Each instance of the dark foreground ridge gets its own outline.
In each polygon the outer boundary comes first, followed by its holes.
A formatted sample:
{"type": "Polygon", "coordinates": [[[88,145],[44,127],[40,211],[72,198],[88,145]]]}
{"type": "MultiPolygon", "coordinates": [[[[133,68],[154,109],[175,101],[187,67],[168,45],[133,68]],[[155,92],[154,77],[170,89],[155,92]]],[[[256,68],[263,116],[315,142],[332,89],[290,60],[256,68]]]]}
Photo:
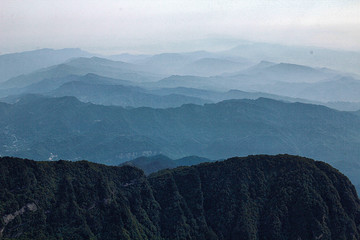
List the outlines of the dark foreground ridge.
{"type": "Polygon", "coordinates": [[[111,167],[84,161],[76,162],[63,161],[51,162],[40,162],[8,157],[0,158],[0,238],[31,239],[158,239],[289,239],[300,240],[319,239],[323,240],[334,239],[360,239],[360,203],[354,187],[346,177],[328,164],[296,156],[284,155],[270,156],[264,155],[241,158],[232,158],[221,162],[209,163],[161,171],[146,177],[142,171],[131,166],[111,167]]]}

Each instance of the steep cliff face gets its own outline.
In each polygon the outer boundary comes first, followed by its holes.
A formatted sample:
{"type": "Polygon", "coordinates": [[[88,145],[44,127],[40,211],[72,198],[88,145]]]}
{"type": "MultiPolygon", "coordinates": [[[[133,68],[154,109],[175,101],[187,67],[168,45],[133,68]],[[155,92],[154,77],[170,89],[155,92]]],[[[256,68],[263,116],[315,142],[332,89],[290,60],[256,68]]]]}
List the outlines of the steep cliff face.
{"type": "Polygon", "coordinates": [[[359,230],[360,213],[359,202],[355,191],[349,180],[336,170],[324,163],[298,157],[283,155],[277,156],[250,156],[246,158],[234,158],[213,164],[207,164],[161,172],[151,176],[149,180],[154,190],[154,195],[162,209],[161,215],[162,223],[166,225],[167,232],[161,232],[165,238],[170,239],[178,238],[187,240],[196,235],[195,239],[360,239],[359,230]],[[174,218],[182,213],[183,217],[174,218]]]}
{"type": "Polygon", "coordinates": [[[159,235],[159,231],[154,225],[156,215],[160,211],[159,206],[153,197],[151,188],[142,171],[132,167],[108,167],[83,161],[74,163],[65,161],[51,162],[40,162],[11,158],[2,158],[0,162],[1,221],[2,236],[11,238],[32,239],[144,239],[159,235]],[[10,221],[5,221],[4,217],[17,212],[28,204],[36,204],[36,211],[30,211],[26,210],[10,221]]]}
{"type": "Polygon", "coordinates": [[[210,163],[161,171],[146,177],[141,170],[129,166],[119,167],[110,167],[83,161],[79,162],[37,162],[14,158],[0,158],[0,230],[2,238],[35,239],[264,239],[360,239],[360,202],[353,186],[345,176],[325,163],[288,155],[269,156],[259,155],[242,158],[233,158],[222,162],[210,163]]]}

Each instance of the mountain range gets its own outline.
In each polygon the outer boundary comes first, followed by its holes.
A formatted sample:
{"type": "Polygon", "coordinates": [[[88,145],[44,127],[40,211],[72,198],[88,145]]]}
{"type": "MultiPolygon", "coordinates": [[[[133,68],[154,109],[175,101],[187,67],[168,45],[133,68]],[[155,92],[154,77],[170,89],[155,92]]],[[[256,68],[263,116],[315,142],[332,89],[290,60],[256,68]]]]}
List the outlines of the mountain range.
{"type": "MultiPolygon", "coordinates": [[[[0,85],[0,97],[29,93],[39,93],[54,96],[64,96],[64,94],[77,97],[82,100],[100,104],[136,107],[142,106],[159,107],[175,107],[187,103],[201,104],[207,102],[217,102],[213,99],[208,99],[197,96],[172,96],[164,101],[157,96],[140,96],[121,96],[121,91],[114,96],[107,96],[102,93],[106,86],[86,86],[87,91],[82,92],[59,89],[60,93],[47,94],[50,90],[54,90],[64,84],[82,77],[89,78],[89,81],[79,80],[87,83],[111,85],[129,85],[146,89],[141,94],[154,94],[153,90],[164,88],[190,88],[203,89],[214,92],[227,92],[231,90],[261,93],[261,97],[268,97],[278,99],[295,98],[302,102],[321,104],[343,110],[358,110],[360,106],[360,100],[358,92],[360,88],[360,77],[353,72],[349,74],[346,69],[334,70],[327,68],[325,56],[337,56],[342,58],[346,56],[356,57],[356,53],[350,53],[331,51],[319,51],[326,54],[318,59],[323,59],[324,65],[315,64],[303,65],[299,62],[284,57],[280,63],[277,57],[274,62],[266,61],[266,55],[268,50],[264,51],[264,58],[252,57],[245,50],[243,55],[235,48],[230,51],[220,52],[211,52],[201,51],[178,53],[165,53],[153,55],[137,55],[125,54],[114,56],[96,56],[78,49],[68,49],[56,50],[46,49],[13,54],[0,55],[0,61],[6,61],[4,69],[0,68],[0,74],[3,81],[0,85]],[[16,73],[8,75],[8,69],[19,69],[16,73]],[[253,61],[262,60],[257,64],[253,61]],[[120,59],[129,62],[118,61],[120,59]]],[[[289,51],[294,51],[302,56],[300,48],[281,47],[285,52],[279,51],[279,56],[289,51]]],[[[260,45],[260,49],[267,49],[270,45],[260,45]]],[[[223,95],[219,101],[230,99],[223,95]]],[[[255,54],[258,51],[249,46],[255,54]]]]}
{"type": "Polygon", "coordinates": [[[181,166],[190,166],[212,161],[211,159],[195,156],[189,156],[174,160],[166,156],[159,154],[161,155],[150,156],[146,157],[146,156],[139,157],[135,159],[122,163],[120,166],[126,166],[124,165],[133,166],[142,169],[146,175],[165,169],[169,169],[174,168],[181,166]]]}
{"type": "MultiPolygon", "coordinates": [[[[74,75],[69,75],[65,77],[52,78],[48,78],[21,88],[13,88],[0,90],[0,94],[5,102],[15,102],[21,95],[28,94],[39,94],[58,97],[65,96],[73,96],[84,102],[91,102],[96,104],[121,106],[126,107],[152,107],[157,108],[178,107],[184,104],[192,103],[196,104],[213,103],[225,100],[234,99],[256,99],[260,97],[268,98],[290,102],[298,102],[320,104],[342,110],[356,110],[360,109],[360,103],[352,102],[335,102],[327,103],[297,98],[286,97],[278,95],[261,92],[247,92],[239,90],[220,91],[216,91],[193,88],[178,87],[172,88],[148,88],[130,81],[104,77],[90,73],[82,76],[74,75]]],[[[180,79],[185,79],[185,77],[178,76],[174,76],[167,79],[174,78],[179,81],[184,82],[180,79]]]]}
{"type": "Polygon", "coordinates": [[[221,52],[224,54],[237,56],[241,56],[250,60],[257,61],[265,60],[275,62],[286,62],[303,65],[308,65],[316,67],[322,67],[331,68],[340,71],[357,73],[355,74],[360,74],[359,68],[360,64],[360,53],[356,51],[343,51],[310,46],[295,46],[267,43],[255,42],[243,42],[228,50],[221,52]]]}
{"type": "Polygon", "coordinates": [[[31,51],[17,53],[7,54],[0,55],[0,82],[3,82],[13,77],[20,76],[18,75],[28,74],[39,69],[59,64],[74,58],[85,57],[90,57],[95,55],[84,51],[80,49],[74,49],[68,48],[66,49],[55,50],[53,49],[42,49],[31,51]]]}
{"type": "Polygon", "coordinates": [[[330,102],[338,101],[347,102],[360,102],[360,97],[358,93],[360,90],[360,80],[349,77],[334,77],[334,78],[323,81],[312,83],[294,83],[280,82],[273,84],[267,84],[255,86],[252,87],[258,91],[263,91],[274,94],[282,94],[286,92],[286,96],[297,98],[301,97],[302,98],[311,100],[315,101],[330,102]]]}
{"type": "Polygon", "coordinates": [[[133,64],[117,61],[112,61],[107,59],[96,57],[92,57],[90,58],[76,58],[60,64],[45,68],[40,69],[34,72],[27,74],[18,76],[10,79],[0,85],[1,88],[21,88],[41,81],[45,79],[58,78],[65,77],[69,75],[85,75],[89,73],[100,75],[105,77],[138,82],[139,81],[151,81],[161,79],[161,75],[144,72],[143,73],[139,67],[133,64]]]}
{"type": "Polygon", "coordinates": [[[303,240],[360,239],[360,202],[356,190],[360,191],[360,53],[316,48],[229,41],[235,48],[215,52],[201,51],[153,54],[119,54],[108,56],[92,54],[79,49],[43,49],[19,53],[0,55],[0,239],[149,239],[154,240],[177,239],[219,240],[242,239],[256,240],[285,239],[303,240]]]}
{"type": "Polygon", "coordinates": [[[263,154],[244,158],[233,158],[223,161],[161,171],[146,177],[142,171],[131,166],[111,167],[83,161],[75,162],[64,161],[48,162],[38,162],[15,158],[0,158],[0,239],[126,239],[130,240],[155,239],[211,239],[223,240],[238,239],[306,239],[351,240],[360,238],[360,201],[350,181],[338,171],[327,164],[309,159],[287,155],[268,156],[263,154]]]}
{"type": "Polygon", "coordinates": [[[341,112],[317,105],[284,102],[261,98],[257,100],[229,100],[214,104],[196,105],[190,104],[175,108],[160,109],[146,108],[125,109],[121,107],[96,105],[88,103],[83,103],[72,97],[53,98],[30,95],[21,98],[14,104],[0,104],[0,112],[2,117],[0,123],[1,135],[0,154],[30,158],[38,160],[55,159],[63,159],[76,160],[83,159],[110,164],[116,164],[145,155],[155,155],[161,153],[173,158],[196,155],[212,159],[221,159],[233,156],[241,156],[260,153],[272,154],[285,153],[300,155],[328,162],[340,167],[357,185],[360,181],[360,167],[354,167],[349,170],[346,166],[357,163],[360,155],[360,117],[352,112],[341,112]]]}

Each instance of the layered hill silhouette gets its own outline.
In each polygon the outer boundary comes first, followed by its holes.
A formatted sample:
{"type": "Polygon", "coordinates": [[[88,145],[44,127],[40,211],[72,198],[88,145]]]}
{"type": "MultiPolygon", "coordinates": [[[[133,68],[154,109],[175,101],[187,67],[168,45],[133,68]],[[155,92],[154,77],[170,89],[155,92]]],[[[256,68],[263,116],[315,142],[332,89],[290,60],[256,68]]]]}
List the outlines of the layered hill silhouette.
{"type": "Polygon", "coordinates": [[[352,77],[336,77],[323,81],[312,83],[292,83],[280,82],[270,85],[266,84],[253,87],[259,91],[263,91],[275,94],[286,93],[286,96],[295,97],[295,98],[300,97],[311,100],[316,101],[331,102],[335,101],[350,102],[360,102],[360,97],[358,93],[360,90],[360,80],[352,77]]]}
{"type": "Polygon", "coordinates": [[[211,162],[212,160],[205,158],[197,156],[189,156],[174,160],[166,156],[159,154],[161,155],[149,156],[150,157],[143,156],[123,163],[119,166],[126,166],[124,165],[133,166],[139,168],[143,170],[145,174],[149,174],[165,169],[170,169],[181,166],[189,166],[207,162],[211,162]]]}
{"type": "Polygon", "coordinates": [[[53,49],[42,49],[31,51],[15,53],[0,55],[0,82],[4,82],[10,78],[18,76],[24,74],[28,74],[39,69],[52,66],[53,65],[60,64],[73,58],[86,57],[90,57],[95,55],[84,51],[80,49],[72,48],[68,48],[66,49],[55,50],[53,49]]]}
{"type": "Polygon", "coordinates": [[[65,77],[69,75],[85,75],[89,73],[100,75],[104,77],[119,79],[137,82],[140,81],[148,81],[162,78],[157,74],[144,72],[136,65],[119,61],[113,61],[106,59],[97,57],[85,58],[83,57],[70,60],[66,62],[46,68],[43,68],[31,73],[14,77],[8,80],[0,85],[1,88],[21,88],[41,81],[45,79],[58,78],[65,77]]]}
{"type": "MultiPolygon", "coordinates": [[[[64,77],[48,78],[21,88],[0,89],[0,97],[7,102],[13,102],[23,95],[30,94],[39,94],[56,97],[67,96],[73,96],[84,102],[91,102],[96,104],[121,106],[126,107],[152,107],[157,108],[176,107],[190,103],[197,104],[212,103],[232,99],[255,99],[263,97],[291,102],[318,103],[309,101],[305,99],[287,97],[260,92],[247,92],[238,90],[222,91],[215,91],[192,88],[176,87],[178,88],[161,88],[149,89],[138,84],[130,81],[105,77],[90,73],[82,76],[76,75],[69,75],[64,77]]],[[[349,105],[348,110],[358,109],[356,103],[351,104],[347,103],[335,103],[331,106],[342,109],[345,106],[349,105]]]]}
{"type": "Polygon", "coordinates": [[[46,94],[55,97],[74,96],[84,102],[91,102],[96,104],[121,106],[128,107],[148,107],[161,108],[178,107],[184,104],[203,104],[208,101],[199,98],[177,94],[159,95],[155,95],[144,89],[137,87],[117,85],[91,84],[78,81],[72,81],[64,84],[58,88],[46,94]]]}
{"type": "Polygon", "coordinates": [[[0,158],[0,215],[2,220],[0,226],[2,239],[135,239],[260,239],[347,239],[351,240],[360,238],[360,202],[350,181],[343,175],[329,165],[309,159],[286,155],[269,156],[261,155],[242,158],[232,158],[225,161],[178,168],[159,172],[148,177],[140,170],[130,166],[118,167],[110,167],[83,161],[73,163],[68,161],[40,162],[8,157],[0,158]]]}
{"type": "Polygon", "coordinates": [[[180,72],[184,75],[188,74],[192,75],[203,76],[212,76],[219,75],[223,74],[227,72],[233,72],[238,71],[244,69],[249,66],[249,63],[245,60],[239,61],[235,61],[226,59],[216,58],[201,58],[191,63],[186,65],[182,68],[180,72]]]}
{"type": "Polygon", "coordinates": [[[360,56],[359,52],[353,51],[340,51],[316,47],[310,46],[287,46],[278,44],[254,42],[244,42],[235,47],[222,53],[228,55],[241,56],[248,59],[257,61],[266,60],[274,62],[289,62],[302,65],[307,65],[321,67],[325,67],[348,72],[352,72],[360,74],[359,68],[360,60],[360,56]]]}
{"type": "MultiPolygon", "coordinates": [[[[237,54],[237,49],[227,52],[212,53],[203,51],[184,53],[165,53],[149,56],[123,55],[124,59],[128,59],[132,63],[96,57],[79,49],[66,49],[60,50],[42,49],[44,50],[33,51],[14,54],[0,55],[0,62],[4,61],[4,67],[0,69],[0,97],[7,97],[11,95],[22,93],[44,93],[44,90],[60,87],[59,83],[66,83],[70,78],[96,75],[100,78],[109,79],[111,84],[136,86],[151,90],[161,88],[194,88],[225,92],[233,89],[250,92],[263,92],[263,95],[278,95],[284,98],[293,98],[302,99],[306,102],[316,102],[342,110],[358,110],[359,102],[360,81],[358,75],[344,71],[337,71],[323,67],[317,67],[313,65],[302,65],[293,61],[278,62],[262,61],[256,65],[251,61],[237,54]]],[[[179,96],[172,96],[171,104],[159,104],[147,99],[142,102],[154,102],[149,104],[136,103],[128,106],[174,107],[186,103],[203,103],[210,99],[203,99],[199,101],[199,95],[192,99],[183,99],[179,96]]],[[[66,94],[83,99],[87,98],[94,103],[116,105],[130,104],[125,100],[103,100],[102,87],[96,88],[99,92],[96,99],[90,96],[83,96],[70,92],[66,94]]],[[[358,54],[329,52],[324,51],[329,55],[356,57],[358,54]]],[[[269,46],[259,44],[267,50],[269,46]]],[[[294,47],[291,51],[297,51],[294,47]]],[[[115,57],[108,58],[119,59],[115,57]]]]}
{"type": "Polygon", "coordinates": [[[256,83],[261,83],[286,82],[315,82],[324,80],[328,78],[336,76],[336,73],[325,71],[322,69],[316,69],[308,66],[286,63],[281,63],[277,64],[268,62],[260,62],[259,64],[251,67],[241,72],[240,74],[231,76],[231,77],[239,79],[243,81],[243,78],[247,79],[251,79],[251,82],[256,83]]]}
{"type": "Polygon", "coordinates": [[[284,102],[261,98],[257,100],[229,100],[215,104],[195,105],[191,104],[176,108],[161,109],[145,108],[126,109],[121,107],[103,106],[80,102],[75,97],[50,98],[33,95],[22,97],[14,104],[0,104],[0,112],[2,117],[0,123],[0,154],[24,157],[39,160],[53,159],[86,160],[110,164],[116,164],[145,155],[155,155],[161,153],[175,159],[185,156],[196,155],[212,159],[223,159],[228,157],[262,153],[270,154],[285,153],[300,155],[328,162],[337,165],[338,160],[342,162],[339,166],[356,184],[360,183],[360,168],[351,168],[351,172],[345,167],[357,162],[360,155],[360,117],[352,112],[341,112],[317,105],[284,102]]]}

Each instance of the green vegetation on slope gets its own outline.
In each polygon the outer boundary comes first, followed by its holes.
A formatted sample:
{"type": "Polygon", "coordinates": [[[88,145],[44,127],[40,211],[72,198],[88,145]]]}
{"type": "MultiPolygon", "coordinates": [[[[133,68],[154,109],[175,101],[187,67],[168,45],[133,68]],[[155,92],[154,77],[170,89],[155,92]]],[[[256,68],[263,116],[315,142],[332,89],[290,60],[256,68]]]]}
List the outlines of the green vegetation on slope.
{"type": "Polygon", "coordinates": [[[142,171],[130,166],[110,167],[84,161],[76,162],[61,161],[55,162],[40,162],[6,157],[0,159],[0,230],[3,238],[30,239],[172,239],[313,239],[360,239],[360,202],[352,185],[346,177],[325,163],[288,155],[280,155],[274,156],[260,155],[243,158],[234,158],[219,162],[166,170],[153,174],[146,178],[142,171]]]}

